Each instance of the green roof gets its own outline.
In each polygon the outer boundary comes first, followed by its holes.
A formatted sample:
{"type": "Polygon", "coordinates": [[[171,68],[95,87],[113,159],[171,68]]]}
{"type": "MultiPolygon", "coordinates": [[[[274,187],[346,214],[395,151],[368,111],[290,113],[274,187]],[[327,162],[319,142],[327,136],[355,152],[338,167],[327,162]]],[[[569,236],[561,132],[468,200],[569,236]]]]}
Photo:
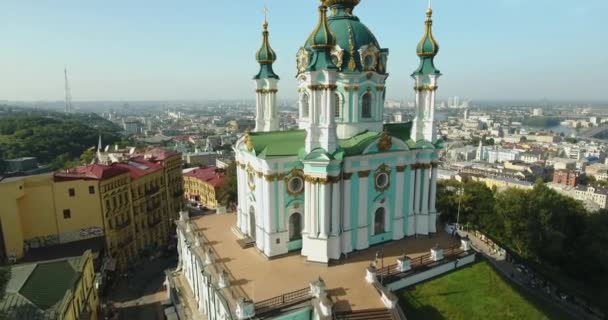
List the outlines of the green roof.
{"type": "Polygon", "coordinates": [[[40,308],[44,310],[49,309],[62,300],[68,290],[72,287],[74,282],[79,276],[68,260],[54,262],[42,263],[37,265],[21,288],[19,293],[40,308]]]}
{"type": "Polygon", "coordinates": [[[380,137],[380,132],[365,131],[348,139],[342,139],[338,141],[339,145],[344,151],[345,155],[348,156],[358,155],[362,154],[366,147],[376,140],[380,137]]]}
{"type": "Polygon", "coordinates": [[[249,133],[251,142],[252,142],[255,154],[260,158],[287,156],[296,156],[301,148],[303,148],[306,136],[306,130],[290,130],[288,131],[254,132],[249,133]]]}
{"type": "Polygon", "coordinates": [[[409,140],[410,139],[412,126],[412,122],[408,122],[404,123],[397,123],[385,124],[384,126],[384,130],[388,131],[389,135],[393,137],[397,138],[405,142],[409,140]]]}
{"type": "MultiPolygon", "coordinates": [[[[259,158],[297,156],[304,147],[306,136],[306,130],[290,130],[288,131],[250,132],[249,134],[255,153],[259,158]]],[[[338,145],[344,152],[344,156],[349,156],[360,155],[367,147],[381,136],[381,132],[365,131],[350,138],[338,140],[338,145]]],[[[403,123],[385,124],[384,128],[391,136],[406,142],[410,139],[410,134],[412,126],[411,122],[403,123]]]]}

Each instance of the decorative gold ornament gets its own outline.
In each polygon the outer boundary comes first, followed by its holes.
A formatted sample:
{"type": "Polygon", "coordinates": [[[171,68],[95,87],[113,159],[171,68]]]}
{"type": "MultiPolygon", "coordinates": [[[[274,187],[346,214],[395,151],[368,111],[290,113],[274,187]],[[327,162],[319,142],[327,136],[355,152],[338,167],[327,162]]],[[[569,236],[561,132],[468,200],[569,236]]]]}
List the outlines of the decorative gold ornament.
{"type": "Polygon", "coordinates": [[[323,85],[309,85],[308,88],[312,91],[321,91],[328,90],[332,91],[337,89],[337,85],[330,84],[327,84],[323,85]]]}
{"type": "Polygon", "coordinates": [[[269,93],[277,93],[278,91],[278,89],[256,89],[256,93],[268,94],[269,93]]]}
{"type": "Polygon", "coordinates": [[[350,22],[348,22],[347,27],[348,25],[349,37],[349,56],[348,69],[351,71],[355,71],[356,67],[356,63],[354,58],[355,54],[354,42],[353,37],[353,33],[352,28],[350,22]]]}
{"type": "Polygon", "coordinates": [[[251,140],[250,134],[250,130],[248,127],[245,132],[245,138],[244,142],[248,151],[251,152],[255,149],[254,148],[253,144],[251,140]]]}
{"type": "Polygon", "coordinates": [[[352,172],[343,172],[342,175],[343,180],[350,180],[353,174],[352,172]]]}
{"type": "Polygon", "coordinates": [[[360,61],[364,71],[376,71],[377,67],[380,50],[376,46],[373,42],[369,44],[364,46],[359,49],[360,61]]]}
{"type": "Polygon", "coordinates": [[[385,152],[389,151],[392,146],[392,139],[387,130],[384,130],[382,133],[378,143],[378,148],[380,152],[385,152]]]}
{"type": "Polygon", "coordinates": [[[331,51],[332,62],[340,69],[342,68],[344,51],[339,45],[334,46],[331,51]]]}
{"type": "Polygon", "coordinates": [[[407,166],[408,165],[404,165],[400,166],[397,166],[396,168],[397,172],[404,172],[406,170],[407,166]]]}
{"type": "Polygon", "coordinates": [[[365,171],[360,171],[358,172],[358,176],[361,178],[367,178],[369,175],[371,171],[369,170],[363,170],[365,171]]]}
{"type": "Polygon", "coordinates": [[[415,86],[414,89],[416,92],[427,91],[436,91],[438,88],[438,86],[426,85],[422,85],[420,86],[415,86]]]}
{"type": "Polygon", "coordinates": [[[387,165],[383,163],[383,164],[379,166],[375,173],[374,177],[374,181],[375,189],[378,192],[382,192],[386,190],[390,187],[390,169],[387,165]]]}
{"type": "Polygon", "coordinates": [[[296,59],[297,57],[297,73],[299,74],[305,71],[310,61],[309,58],[309,54],[308,50],[304,48],[300,48],[300,49],[297,54],[296,59]]]}

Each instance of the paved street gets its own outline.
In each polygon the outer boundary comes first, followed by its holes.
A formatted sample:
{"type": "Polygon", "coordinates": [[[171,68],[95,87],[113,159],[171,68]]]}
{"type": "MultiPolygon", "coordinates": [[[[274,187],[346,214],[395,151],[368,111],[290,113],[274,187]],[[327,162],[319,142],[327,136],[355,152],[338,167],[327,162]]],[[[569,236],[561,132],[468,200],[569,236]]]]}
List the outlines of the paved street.
{"type": "Polygon", "coordinates": [[[531,276],[521,268],[518,269],[517,265],[506,260],[504,255],[492,248],[479,238],[473,234],[461,230],[459,233],[461,237],[468,235],[474,249],[488,259],[502,274],[520,287],[537,297],[556,307],[573,319],[598,319],[576,306],[564,301],[555,301],[555,294],[540,287],[535,288],[530,286],[531,280],[531,276]]]}
{"type": "Polygon", "coordinates": [[[172,269],[176,264],[176,258],[173,256],[169,258],[163,257],[144,262],[135,267],[136,272],[130,274],[126,277],[121,278],[118,282],[108,289],[109,294],[104,299],[105,302],[113,302],[119,313],[119,320],[163,320],[164,316],[161,302],[167,299],[166,290],[162,287],[165,280],[164,270],[171,267],[172,269]]]}

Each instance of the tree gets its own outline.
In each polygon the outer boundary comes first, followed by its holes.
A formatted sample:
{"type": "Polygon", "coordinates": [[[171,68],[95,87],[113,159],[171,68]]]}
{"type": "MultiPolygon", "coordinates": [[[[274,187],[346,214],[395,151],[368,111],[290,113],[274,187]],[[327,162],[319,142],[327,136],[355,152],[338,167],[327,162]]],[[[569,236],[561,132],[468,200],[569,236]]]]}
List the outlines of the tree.
{"type": "Polygon", "coordinates": [[[96,147],[91,147],[83,152],[80,156],[80,160],[81,164],[90,164],[96,156],[96,147]]]}
{"type": "Polygon", "coordinates": [[[3,153],[0,147],[0,175],[2,175],[5,171],[7,166],[5,160],[4,162],[3,153]]]}
{"type": "Polygon", "coordinates": [[[223,183],[220,187],[218,191],[218,198],[219,202],[227,207],[229,207],[238,201],[237,171],[236,162],[232,162],[226,169],[225,174],[225,179],[223,183]]]}

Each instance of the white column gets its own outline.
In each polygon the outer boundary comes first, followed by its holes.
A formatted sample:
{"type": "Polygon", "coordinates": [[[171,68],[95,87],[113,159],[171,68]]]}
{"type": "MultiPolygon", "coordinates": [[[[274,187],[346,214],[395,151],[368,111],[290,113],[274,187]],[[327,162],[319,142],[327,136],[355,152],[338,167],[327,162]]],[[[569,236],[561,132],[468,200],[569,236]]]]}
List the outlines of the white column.
{"type": "Polygon", "coordinates": [[[403,218],[404,214],[403,215],[404,210],[403,207],[404,197],[403,197],[405,181],[405,176],[403,171],[397,171],[396,175],[396,179],[395,204],[394,208],[393,231],[393,239],[396,240],[403,238],[403,226],[404,222],[403,218]]]}
{"type": "Polygon", "coordinates": [[[417,215],[419,214],[421,209],[420,206],[421,190],[420,186],[420,182],[422,177],[422,173],[420,168],[419,168],[415,170],[415,180],[414,184],[415,189],[413,201],[414,201],[414,214],[417,215]]]}
{"type": "Polygon", "coordinates": [[[311,229],[311,225],[312,205],[311,200],[312,194],[311,189],[311,185],[309,182],[305,181],[304,202],[304,218],[303,229],[302,233],[305,234],[309,234],[311,229]]]}
{"type": "Polygon", "coordinates": [[[274,188],[275,184],[274,181],[268,181],[265,176],[261,178],[264,183],[265,191],[264,190],[265,200],[265,205],[266,209],[263,214],[266,216],[265,221],[265,231],[270,234],[275,232],[274,228],[275,222],[274,224],[275,216],[274,211],[275,195],[274,188]]]}
{"type": "Polygon", "coordinates": [[[331,184],[332,190],[332,208],[331,212],[332,216],[331,223],[331,235],[339,235],[340,233],[340,196],[342,193],[340,189],[341,184],[338,179],[338,182],[331,184]]]}
{"type": "Polygon", "coordinates": [[[310,216],[311,220],[310,227],[310,237],[315,238],[319,237],[318,236],[318,227],[317,223],[318,219],[318,184],[316,183],[311,183],[311,202],[310,200],[311,205],[310,216]]]}
{"type": "Polygon", "coordinates": [[[351,182],[350,178],[347,180],[342,180],[344,184],[344,196],[342,197],[343,205],[344,210],[341,211],[343,212],[342,219],[342,226],[341,230],[351,230],[352,228],[350,218],[350,197],[352,197],[351,182]]]}
{"type": "Polygon", "coordinates": [[[408,211],[408,215],[411,216],[415,215],[415,192],[416,186],[415,188],[416,178],[416,170],[412,168],[410,164],[406,170],[409,170],[410,174],[409,196],[408,211]]]}
{"type": "Polygon", "coordinates": [[[429,170],[428,166],[421,170],[423,170],[422,185],[423,183],[422,189],[423,187],[422,196],[422,206],[421,211],[420,213],[425,215],[428,214],[429,202],[429,186],[430,182],[429,175],[429,170]]]}
{"type": "Polygon", "coordinates": [[[285,181],[282,179],[278,179],[277,182],[277,186],[279,191],[278,194],[279,199],[275,199],[278,201],[278,208],[279,230],[287,230],[287,225],[286,227],[285,219],[286,211],[285,213],[284,195],[281,191],[281,190],[285,190],[285,181]]]}
{"type": "Polygon", "coordinates": [[[318,183],[319,193],[319,201],[318,203],[320,208],[319,221],[319,238],[326,239],[328,238],[329,213],[330,207],[330,200],[328,192],[328,184],[318,183]]]}
{"type": "Polygon", "coordinates": [[[368,213],[368,182],[369,172],[367,177],[358,176],[359,182],[359,222],[357,232],[357,240],[356,249],[360,250],[369,247],[369,227],[367,219],[368,213]]]}
{"type": "Polygon", "coordinates": [[[431,177],[430,186],[431,190],[430,192],[429,207],[429,211],[433,213],[437,212],[436,211],[436,198],[437,178],[437,165],[433,164],[431,177]]]}

